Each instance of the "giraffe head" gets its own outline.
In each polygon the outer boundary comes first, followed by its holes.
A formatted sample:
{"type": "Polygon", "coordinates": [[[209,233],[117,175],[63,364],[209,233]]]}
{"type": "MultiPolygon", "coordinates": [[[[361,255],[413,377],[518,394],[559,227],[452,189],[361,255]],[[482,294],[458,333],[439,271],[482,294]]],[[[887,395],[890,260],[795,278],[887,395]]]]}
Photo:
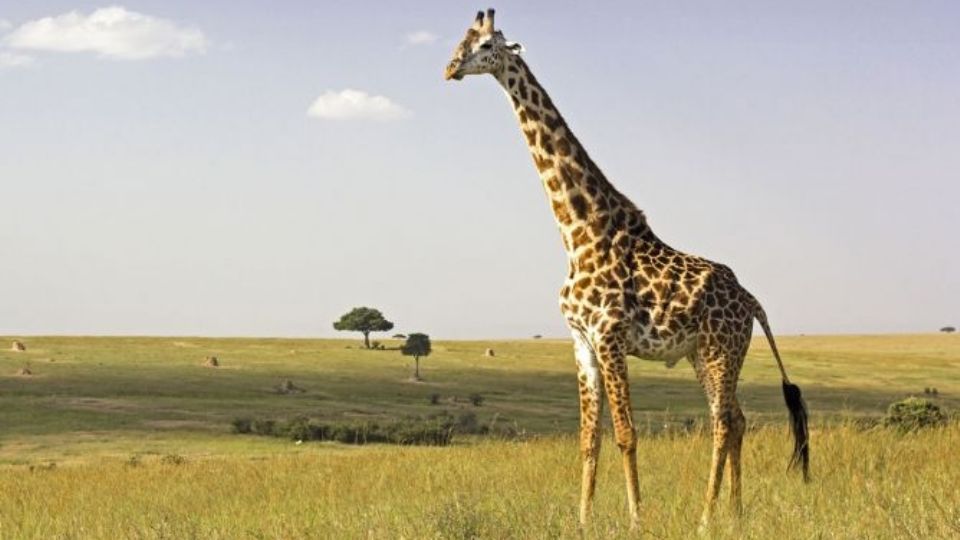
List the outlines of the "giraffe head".
{"type": "Polygon", "coordinates": [[[485,13],[480,11],[462,41],[457,46],[450,61],[445,70],[445,78],[459,80],[467,75],[482,74],[487,73],[496,75],[502,71],[507,55],[513,55],[520,54],[523,49],[520,44],[507,41],[501,32],[494,29],[494,9],[488,9],[485,13]]]}

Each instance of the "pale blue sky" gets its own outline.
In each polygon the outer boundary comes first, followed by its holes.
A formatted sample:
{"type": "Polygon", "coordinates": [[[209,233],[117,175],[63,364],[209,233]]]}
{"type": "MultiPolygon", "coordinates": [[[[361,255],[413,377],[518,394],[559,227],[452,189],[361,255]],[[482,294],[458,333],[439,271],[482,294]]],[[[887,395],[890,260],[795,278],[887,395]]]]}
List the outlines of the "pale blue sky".
{"type": "MultiPolygon", "coordinates": [[[[236,2],[130,1],[118,3],[124,22],[137,13],[151,18],[126,34],[106,41],[81,24],[105,2],[3,0],[0,11],[0,334],[107,334],[333,336],[332,320],[354,305],[377,305],[403,330],[450,338],[567,335],[555,300],[565,272],[565,257],[541,187],[507,102],[491,77],[445,83],[441,70],[479,5],[465,2],[236,2]],[[395,108],[391,118],[317,118],[306,113],[318,96],[349,89],[386,97],[395,108]],[[54,30],[33,23],[53,16],[54,30]]],[[[960,211],[960,7],[954,2],[659,2],[503,2],[496,21],[508,38],[525,44],[527,61],[607,176],[646,211],[654,231],[674,247],[728,264],[763,303],[777,333],[921,332],[960,322],[960,211]]]]}

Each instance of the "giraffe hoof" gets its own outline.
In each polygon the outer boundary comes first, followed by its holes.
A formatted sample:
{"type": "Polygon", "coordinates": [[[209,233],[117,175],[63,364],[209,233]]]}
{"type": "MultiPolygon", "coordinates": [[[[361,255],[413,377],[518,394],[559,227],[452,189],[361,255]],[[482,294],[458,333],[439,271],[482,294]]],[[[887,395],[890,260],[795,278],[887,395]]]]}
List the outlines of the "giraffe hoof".
{"type": "Polygon", "coordinates": [[[703,537],[707,536],[710,528],[710,521],[708,517],[704,516],[701,519],[699,524],[697,528],[697,534],[699,537],[703,537]]]}

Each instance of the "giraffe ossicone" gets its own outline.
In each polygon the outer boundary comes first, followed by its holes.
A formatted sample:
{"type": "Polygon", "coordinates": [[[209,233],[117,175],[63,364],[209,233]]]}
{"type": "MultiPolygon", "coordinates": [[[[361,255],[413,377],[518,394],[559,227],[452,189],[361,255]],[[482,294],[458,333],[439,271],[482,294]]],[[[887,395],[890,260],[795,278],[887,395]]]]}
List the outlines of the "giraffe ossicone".
{"type": "Polygon", "coordinates": [[[741,448],[746,422],[736,398],[737,379],[750,342],[754,319],[760,322],[781,372],[783,390],[794,434],[794,451],[791,461],[808,478],[809,455],[806,410],[798,387],[789,382],[762,307],[726,266],[673,249],[654,235],[642,211],[608,181],[573,133],[520,54],[522,47],[509,41],[494,26],[494,10],[478,13],[445,69],[445,79],[459,80],[469,75],[490,74],[498,80],[510,100],[557,222],[569,261],[567,278],[560,292],[560,307],[573,336],[580,397],[580,445],[582,461],[580,523],[588,521],[594,490],[600,447],[600,417],[604,393],[610,406],[617,446],[621,449],[630,517],[635,526],[639,521],[639,486],[636,461],[637,438],[631,406],[626,356],[666,361],[671,366],[684,357],[690,361],[707,398],[713,428],[713,451],[701,524],[709,524],[726,466],[730,472],[731,502],[737,511],[741,506],[741,448]]]}

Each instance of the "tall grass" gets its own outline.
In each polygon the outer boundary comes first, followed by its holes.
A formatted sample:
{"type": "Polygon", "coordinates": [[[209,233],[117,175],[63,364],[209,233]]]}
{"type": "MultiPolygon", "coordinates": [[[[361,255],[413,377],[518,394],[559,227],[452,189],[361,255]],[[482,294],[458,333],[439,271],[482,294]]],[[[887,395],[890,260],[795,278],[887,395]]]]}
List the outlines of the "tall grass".
{"type": "MultiPolygon", "coordinates": [[[[110,459],[58,468],[7,466],[0,469],[0,538],[578,538],[575,511],[579,482],[577,444],[572,436],[558,436],[523,442],[485,441],[445,448],[376,446],[359,448],[312,443],[301,453],[256,458],[228,456],[179,460],[155,456],[134,460],[110,459]]],[[[722,510],[709,535],[716,538],[955,538],[960,536],[960,468],[956,464],[960,427],[955,425],[908,435],[885,429],[860,430],[848,424],[813,429],[813,482],[804,485],[797,475],[784,472],[791,445],[785,428],[763,428],[747,433],[744,451],[744,517],[738,521],[722,510]]],[[[705,487],[710,441],[704,433],[642,439],[639,454],[642,494],[642,538],[689,538],[694,535],[705,487]]],[[[630,538],[617,448],[607,439],[602,456],[594,520],[585,532],[585,538],[630,538]]]]}
{"type": "MultiPolygon", "coordinates": [[[[422,371],[426,382],[411,384],[406,360],[395,353],[362,351],[345,341],[172,338],[84,338],[32,337],[25,353],[0,350],[0,538],[579,538],[576,517],[578,483],[576,382],[568,342],[544,340],[505,342],[438,342],[422,371]],[[451,447],[349,446],[230,434],[230,421],[238,417],[287,419],[305,416],[319,423],[381,422],[446,413],[475,413],[479,425],[504,426],[533,439],[503,441],[454,439],[451,447]],[[302,392],[278,393],[277,384],[291,379],[302,392]],[[201,365],[209,354],[221,359],[220,369],[201,365]],[[26,364],[35,374],[29,377],[15,375],[26,364]],[[498,353],[493,359],[482,354],[491,345],[498,353]]],[[[876,424],[890,403],[935,385],[939,391],[934,403],[951,412],[960,408],[960,340],[955,336],[802,336],[779,339],[791,379],[802,387],[813,418],[811,484],[785,472],[791,448],[777,369],[765,344],[752,349],[741,378],[739,396],[751,425],[744,447],[744,516],[739,522],[721,510],[710,536],[717,538],[960,538],[960,468],[956,461],[960,430],[956,424],[909,434],[887,428],[860,429],[876,424]]],[[[630,361],[635,413],[643,436],[639,453],[643,503],[642,538],[689,538],[694,534],[705,488],[710,442],[701,429],[707,407],[689,365],[668,370],[656,362],[630,361]]],[[[593,523],[582,533],[587,539],[628,537],[623,481],[616,446],[606,439],[593,523]]]]}

